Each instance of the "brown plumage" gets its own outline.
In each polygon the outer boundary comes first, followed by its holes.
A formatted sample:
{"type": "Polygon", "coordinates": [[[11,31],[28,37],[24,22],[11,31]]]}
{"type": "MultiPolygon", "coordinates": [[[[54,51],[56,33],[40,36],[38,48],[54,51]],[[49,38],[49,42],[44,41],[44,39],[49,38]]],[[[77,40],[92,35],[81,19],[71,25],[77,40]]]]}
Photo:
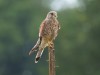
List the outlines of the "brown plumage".
{"type": "Polygon", "coordinates": [[[53,39],[54,41],[57,36],[58,32],[58,31],[60,28],[59,21],[58,23],[57,17],[57,13],[54,11],[50,11],[47,15],[44,21],[41,23],[39,31],[39,38],[36,44],[31,50],[29,53],[29,55],[34,52],[34,51],[38,49],[38,51],[35,59],[35,63],[37,63],[39,59],[39,57],[40,59],[43,52],[45,47],[50,46],[52,43],[53,45],[53,39]]]}

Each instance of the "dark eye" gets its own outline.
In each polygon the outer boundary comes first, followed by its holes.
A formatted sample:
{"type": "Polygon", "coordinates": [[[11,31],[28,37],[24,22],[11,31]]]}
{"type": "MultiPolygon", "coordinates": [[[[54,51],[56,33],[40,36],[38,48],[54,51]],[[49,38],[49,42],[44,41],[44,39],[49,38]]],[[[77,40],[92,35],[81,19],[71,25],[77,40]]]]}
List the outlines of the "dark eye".
{"type": "Polygon", "coordinates": [[[52,15],[53,15],[53,13],[49,13],[52,15]]]}

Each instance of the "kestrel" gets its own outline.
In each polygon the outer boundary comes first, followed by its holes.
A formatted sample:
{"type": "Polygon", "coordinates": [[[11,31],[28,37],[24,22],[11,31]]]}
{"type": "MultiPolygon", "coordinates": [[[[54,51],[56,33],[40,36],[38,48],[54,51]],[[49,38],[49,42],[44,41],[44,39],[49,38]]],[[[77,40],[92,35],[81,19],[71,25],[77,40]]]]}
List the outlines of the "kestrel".
{"type": "Polygon", "coordinates": [[[58,23],[57,16],[57,12],[53,11],[50,11],[47,15],[44,21],[41,23],[39,31],[39,36],[38,40],[36,44],[31,50],[29,53],[29,55],[38,49],[38,51],[35,59],[35,63],[37,63],[39,59],[40,59],[45,47],[50,46],[52,43],[53,45],[53,42],[57,36],[58,32],[58,31],[60,28],[59,21],[58,23]]]}

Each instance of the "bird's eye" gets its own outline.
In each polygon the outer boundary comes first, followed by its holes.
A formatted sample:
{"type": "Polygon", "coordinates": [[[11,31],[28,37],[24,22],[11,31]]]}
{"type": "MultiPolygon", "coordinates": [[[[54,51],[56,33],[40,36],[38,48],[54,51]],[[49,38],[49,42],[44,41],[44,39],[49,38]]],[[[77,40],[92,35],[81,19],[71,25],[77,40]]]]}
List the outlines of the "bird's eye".
{"type": "Polygon", "coordinates": [[[49,13],[52,15],[53,15],[53,13],[49,13]]]}

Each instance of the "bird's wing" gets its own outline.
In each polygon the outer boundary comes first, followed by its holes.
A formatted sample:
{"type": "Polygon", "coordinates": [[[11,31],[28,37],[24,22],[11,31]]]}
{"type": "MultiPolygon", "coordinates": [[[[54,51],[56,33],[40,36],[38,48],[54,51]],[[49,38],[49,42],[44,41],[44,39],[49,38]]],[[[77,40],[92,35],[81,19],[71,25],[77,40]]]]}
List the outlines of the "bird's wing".
{"type": "Polygon", "coordinates": [[[41,23],[39,31],[39,37],[42,37],[43,33],[44,28],[45,30],[46,21],[45,20],[41,23]]]}
{"type": "Polygon", "coordinates": [[[39,46],[41,43],[42,38],[40,36],[35,46],[30,50],[29,55],[30,55],[39,48],[39,46]]]}

